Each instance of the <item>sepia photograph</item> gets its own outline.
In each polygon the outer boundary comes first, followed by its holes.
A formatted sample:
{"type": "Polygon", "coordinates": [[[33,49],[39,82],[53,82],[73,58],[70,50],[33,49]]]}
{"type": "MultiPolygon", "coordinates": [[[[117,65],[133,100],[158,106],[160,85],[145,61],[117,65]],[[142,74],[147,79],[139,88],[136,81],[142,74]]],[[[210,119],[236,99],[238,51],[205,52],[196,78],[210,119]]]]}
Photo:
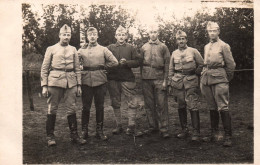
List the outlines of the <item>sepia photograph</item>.
{"type": "Polygon", "coordinates": [[[194,0],[172,1],[168,0],[148,1],[104,0],[102,1],[67,1],[63,3],[58,1],[27,1],[17,4],[22,11],[17,16],[22,24],[20,53],[22,65],[20,69],[22,97],[21,113],[22,117],[22,164],[246,164],[254,164],[254,64],[254,0],[194,0]]]}

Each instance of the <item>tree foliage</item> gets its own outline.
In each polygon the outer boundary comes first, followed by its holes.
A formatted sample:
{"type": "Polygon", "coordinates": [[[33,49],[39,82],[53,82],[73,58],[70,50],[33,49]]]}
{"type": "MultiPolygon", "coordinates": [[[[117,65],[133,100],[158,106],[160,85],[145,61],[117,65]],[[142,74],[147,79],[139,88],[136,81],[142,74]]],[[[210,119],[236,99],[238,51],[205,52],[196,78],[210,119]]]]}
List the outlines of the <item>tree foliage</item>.
{"type": "MultiPolygon", "coordinates": [[[[135,38],[130,33],[128,41],[140,48],[148,40],[147,35],[145,35],[146,30],[142,28],[142,23],[136,25],[135,17],[137,13],[132,13],[128,10],[116,5],[101,5],[93,4],[89,6],[69,5],[60,4],[58,5],[42,5],[42,13],[32,10],[31,4],[22,4],[23,24],[23,56],[34,53],[44,55],[46,48],[58,42],[59,38],[58,36],[60,27],[65,23],[72,27],[72,36],[70,44],[78,48],[80,47],[80,33],[86,31],[88,27],[92,26],[98,29],[99,35],[98,41],[101,45],[105,46],[116,42],[115,37],[115,32],[118,26],[121,25],[127,28],[134,27],[140,32],[140,38],[135,38]]],[[[208,21],[215,21],[219,23],[220,27],[220,38],[231,46],[231,49],[238,69],[245,68],[253,68],[254,56],[254,16],[253,9],[245,8],[220,8],[216,9],[215,13],[211,14],[207,8],[201,8],[193,17],[184,15],[182,19],[178,19],[173,15],[170,20],[166,20],[163,16],[157,16],[157,22],[160,28],[160,33],[159,37],[168,47],[171,53],[177,47],[175,39],[175,34],[178,29],[180,29],[186,32],[188,37],[188,45],[198,49],[203,56],[204,53],[204,47],[208,42],[208,36],[206,30],[206,25],[208,21]]]]}

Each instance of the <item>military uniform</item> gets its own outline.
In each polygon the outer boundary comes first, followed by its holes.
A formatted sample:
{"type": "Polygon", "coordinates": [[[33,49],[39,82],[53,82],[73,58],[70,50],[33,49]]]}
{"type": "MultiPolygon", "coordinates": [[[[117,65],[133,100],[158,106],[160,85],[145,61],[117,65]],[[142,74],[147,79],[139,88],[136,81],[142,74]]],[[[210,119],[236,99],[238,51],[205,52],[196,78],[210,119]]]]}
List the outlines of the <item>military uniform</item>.
{"type": "MultiPolygon", "coordinates": [[[[203,60],[200,54],[197,49],[186,46],[183,49],[179,48],[173,52],[170,60],[169,71],[169,80],[168,84],[173,88],[173,95],[177,98],[178,106],[178,110],[180,122],[183,132],[177,136],[180,137],[185,137],[188,131],[187,128],[187,113],[186,109],[190,110],[192,125],[194,130],[192,139],[193,138],[194,140],[198,138],[200,131],[200,124],[198,106],[198,98],[199,100],[198,92],[199,84],[198,80],[198,76],[202,70],[203,64],[203,60]]],[[[186,33],[182,31],[177,31],[176,38],[182,36],[186,38],[186,33]]]]}
{"type": "MultiPolygon", "coordinates": [[[[231,129],[231,121],[228,104],[229,104],[229,82],[233,77],[233,72],[236,65],[233,58],[229,45],[220,39],[218,38],[215,40],[213,40],[205,46],[205,55],[204,62],[205,66],[203,69],[201,79],[201,83],[200,85],[202,93],[205,96],[210,114],[212,134],[213,138],[218,134],[219,112],[221,113],[222,122],[224,127],[226,140],[229,140],[232,134],[231,129]]],[[[215,29],[219,27],[217,24],[210,21],[208,25],[211,29],[213,25],[215,29]]]]}
{"type": "Polygon", "coordinates": [[[109,81],[108,84],[108,88],[112,104],[113,109],[117,124],[117,129],[112,132],[117,133],[121,132],[122,130],[121,115],[120,105],[121,107],[121,93],[124,93],[125,96],[127,101],[128,109],[127,111],[128,115],[128,127],[127,132],[130,131],[135,132],[135,127],[136,111],[138,107],[138,104],[136,96],[136,86],[135,77],[131,69],[131,68],[135,68],[139,66],[139,62],[137,56],[137,52],[135,48],[131,45],[127,43],[125,43],[121,45],[117,42],[116,44],[112,44],[108,46],[108,48],[113,54],[117,59],[119,62],[122,58],[126,59],[126,64],[117,66],[112,68],[108,70],[108,77],[109,81]]]}
{"type": "Polygon", "coordinates": [[[141,71],[143,91],[145,107],[146,112],[149,125],[149,130],[158,130],[158,127],[161,133],[168,133],[168,104],[167,91],[163,87],[163,82],[167,83],[167,80],[169,68],[169,62],[170,54],[168,49],[166,45],[161,42],[157,39],[155,42],[151,40],[142,46],[141,51],[141,71]]]}
{"type": "Polygon", "coordinates": [[[94,100],[96,111],[96,121],[97,125],[96,129],[98,138],[99,137],[106,141],[107,137],[103,135],[103,131],[104,109],[104,99],[107,88],[107,77],[105,69],[111,67],[118,65],[118,61],[113,55],[107,48],[96,43],[94,44],[90,44],[86,47],[80,48],[78,51],[79,55],[82,60],[83,64],[82,79],[82,101],[83,105],[82,114],[82,125],[83,137],[85,140],[88,136],[88,127],[90,114],[90,110],[93,98],[94,100]]]}
{"type": "MultiPolygon", "coordinates": [[[[76,48],[72,46],[68,45],[64,46],[60,42],[56,44],[47,48],[41,70],[41,87],[47,86],[49,95],[47,102],[48,104],[48,111],[47,115],[46,128],[47,136],[49,140],[54,140],[54,129],[56,117],[58,106],[62,98],[64,98],[65,108],[67,115],[70,131],[71,129],[71,139],[73,140],[78,139],[77,129],[76,112],[77,108],[76,106],[76,102],[77,86],[81,86],[81,77],[79,65],[79,60],[76,48]]],[[[70,33],[71,31],[70,29],[66,24],[61,28],[60,33],[70,33]]]]}

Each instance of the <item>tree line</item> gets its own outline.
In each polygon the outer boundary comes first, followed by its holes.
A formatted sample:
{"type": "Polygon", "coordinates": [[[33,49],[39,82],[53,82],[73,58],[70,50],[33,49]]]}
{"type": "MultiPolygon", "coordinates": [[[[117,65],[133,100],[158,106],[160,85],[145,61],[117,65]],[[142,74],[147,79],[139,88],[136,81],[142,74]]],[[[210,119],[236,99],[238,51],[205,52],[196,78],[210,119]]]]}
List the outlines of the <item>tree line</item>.
{"type": "MultiPolygon", "coordinates": [[[[114,35],[118,26],[121,25],[127,28],[133,27],[137,29],[140,37],[136,38],[131,33],[129,36],[128,41],[140,48],[148,39],[146,34],[148,32],[141,25],[136,23],[136,13],[132,13],[128,10],[118,5],[98,5],[93,4],[87,7],[78,5],[66,5],[62,4],[56,5],[42,5],[42,13],[34,11],[31,4],[22,4],[23,32],[22,36],[23,56],[23,60],[30,60],[30,62],[42,60],[47,47],[56,43],[59,41],[58,35],[60,27],[65,23],[72,27],[72,36],[70,44],[78,48],[80,47],[80,35],[81,29],[86,30],[89,26],[93,26],[97,28],[99,32],[99,37],[98,41],[101,45],[106,46],[116,41],[114,35]]],[[[175,38],[175,34],[178,29],[180,29],[186,32],[188,37],[188,45],[197,48],[203,56],[204,52],[204,47],[208,42],[208,38],[206,30],[206,25],[208,21],[216,21],[220,27],[220,38],[231,46],[231,49],[238,69],[253,68],[254,64],[254,10],[251,8],[217,8],[213,14],[209,12],[207,8],[204,7],[197,11],[193,17],[184,15],[181,19],[176,18],[173,13],[171,21],[166,19],[160,15],[157,16],[156,20],[160,28],[159,39],[166,44],[171,52],[177,48],[175,38]]],[[[253,79],[252,73],[237,76],[236,80],[253,79]]]]}

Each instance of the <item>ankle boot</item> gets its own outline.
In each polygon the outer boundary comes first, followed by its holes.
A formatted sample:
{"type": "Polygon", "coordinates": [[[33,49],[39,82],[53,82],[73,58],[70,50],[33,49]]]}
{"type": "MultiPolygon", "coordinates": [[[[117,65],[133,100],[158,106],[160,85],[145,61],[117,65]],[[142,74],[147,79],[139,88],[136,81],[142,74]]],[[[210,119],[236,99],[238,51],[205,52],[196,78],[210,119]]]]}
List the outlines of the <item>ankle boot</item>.
{"type": "Polygon", "coordinates": [[[69,115],[67,116],[70,132],[70,138],[71,142],[81,144],[85,144],[87,141],[83,139],[80,138],[77,131],[77,123],[76,114],[71,114],[73,115],[69,115]]]}
{"type": "Polygon", "coordinates": [[[108,138],[105,134],[104,136],[103,129],[103,123],[101,122],[99,123],[97,123],[96,128],[96,136],[99,140],[100,139],[104,141],[108,140],[108,138]]]}

